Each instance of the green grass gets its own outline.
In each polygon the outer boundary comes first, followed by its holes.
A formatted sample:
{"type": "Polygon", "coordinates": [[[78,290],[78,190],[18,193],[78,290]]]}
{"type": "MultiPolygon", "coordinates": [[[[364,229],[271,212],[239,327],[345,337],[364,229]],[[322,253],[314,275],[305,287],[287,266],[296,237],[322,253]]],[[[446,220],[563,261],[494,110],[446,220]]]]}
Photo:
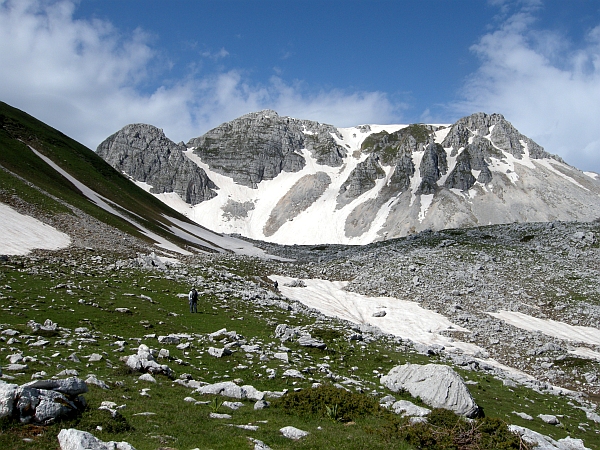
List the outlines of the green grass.
{"type": "MultiPolygon", "coordinates": [[[[174,217],[185,222],[190,222],[186,217],[173,210],[152,195],[140,188],[114,169],[94,152],[60,132],[48,126],[25,113],[0,102],[0,166],[6,170],[23,178],[47,193],[58,198],[103,222],[144,240],[150,239],[129,222],[102,209],[81,193],[79,189],[30,150],[29,145],[49,158],[64,170],[73,175],[97,193],[114,203],[121,213],[132,216],[136,222],[153,232],[168,238],[181,246],[190,244],[164,230],[169,224],[164,216],[174,217]]],[[[26,188],[3,170],[0,170],[0,195],[25,194],[23,199],[46,213],[54,213],[57,209],[56,202],[52,201],[45,195],[26,188]]]]}
{"type": "MultiPolygon", "coordinates": [[[[65,328],[87,327],[97,341],[81,343],[74,334],[44,348],[30,349],[24,343],[9,345],[0,342],[4,356],[20,349],[28,356],[36,355],[38,360],[14,380],[21,385],[29,380],[34,373],[44,371],[51,377],[64,368],[76,369],[82,379],[93,373],[111,387],[107,392],[92,385],[85,397],[90,407],[80,416],[48,427],[1,423],[0,448],[56,450],[56,436],[63,426],[89,431],[102,440],[127,441],[139,450],[154,450],[162,446],[180,449],[203,448],[223,449],[252,448],[246,436],[262,440],[274,449],[302,449],[317,448],[362,449],[409,448],[404,434],[390,434],[390,413],[379,411],[373,399],[389,392],[380,385],[379,376],[398,364],[437,362],[437,358],[418,355],[393,339],[383,338],[373,342],[347,342],[345,338],[349,331],[344,324],[285,311],[275,306],[258,306],[233,294],[238,287],[250,280],[258,282],[268,274],[265,262],[249,259],[219,258],[199,259],[186,276],[166,276],[161,272],[126,269],[110,271],[103,269],[119,255],[71,251],[38,258],[15,257],[8,263],[0,263],[0,306],[1,322],[28,335],[32,334],[27,322],[32,319],[42,324],[48,318],[65,328]],[[164,376],[156,375],[157,384],[143,382],[120,361],[121,356],[133,354],[138,344],[135,338],[155,349],[168,348],[172,359],[164,362],[175,371],[175,378],[186,372],[196,380],[211,382],[239,379],[261,390],[304,389],[280,403],[264,410],[253,411],[253,401],[244,401],[244,408],[231,412],[221,404],[217,412],[232,414],[232,420],[209,419],[214,396],[202,396],[164,376]],[[244,351],[238,350],[228,357],[217,359],[206,354],[207,347],[223,345],[208,340],[206,335],[222,328],[234,330],[250,343],[258,342],[274,351],[282,344],[272,336],[277,323],[306,326],[312,334],[328,343],[328,350],[304,348],[293,342],[286,342],[293,367],[306,368],[304,380],[285,379],[280,376],[287,366],[278,360],[259,361],[256,355],[250,365],[244,351]],[[318,401],[310,401],[312,382],[328,382],[316,366],[325,362],[334,373],[363,381],[363,394],[350,387],[351,393],[334,389],[318,401]],[[160,345],[155,338],[142,338],[151,334],[187,333],[193,335],[191,348],[181,351],[173,345],[160,345]],[[209,289],[200,287],[199,314],[189,314],[187,300],[176,295],[187,291],[192,280],[202,276],[209,289]],[[114,420],[97,408],[103,400],[127,405],[120,420],[114,420]],[[290,425],[309,431],[310,435],[294,443],[281,436],[278,429],[290,425]],[[248,431],[226,425],[250,423],[260,426],[257,431],[248,431]],[[101,362],[89,363],[85,357],[93,353],[103,354],[101,362]],[[187,395],[209,403],[199,405],[182,401],[187,395]],[[124,339],[130,343],[119,353],[113,342],[124,339]],[[320,405],[314,412],[302,412],[305,404],[320,405]],[[274,380],[267,379],[267,369],[276,369],[278,375],[274,380]],[[68,362],[67,357],[75,351],[81,363],[68,362]],[[117,307],[129,308],[131,314],[115,313],[117,307]],[[150,398],[139,395],[141,388],[149,388],[150,398]],[[24,437],[33,438],[34,444],[23,442],[24,437]],[[218,280],[226,285],[217,290],[218,280]],[[102,264],[91,259],[103,257],[102,264]],[[68,286],[53,290],[62,283],[68,286]]],[[[583,438],[589,448],[598,449],[596,430],[580,431],[577,424],[587,421],[584,412],[572,406],[568,398],[540,394],[524,388],[508,388],[500,381],[479,372],[460,371],[461,375],[478,383],[469,389],[487,416],[530,428],[558,439],[570,435],[583,438]],[[564,428],[553,427],[538,420],[528,422],[514,415],[513,411],[525,412],[535,417],[539,414],[563,414],[564,428]]],[[[406,393],[392,393],[396,397],[423,404],[406,393]]],[[[54,343],[59,337],[48,337],[54,343]]]]}

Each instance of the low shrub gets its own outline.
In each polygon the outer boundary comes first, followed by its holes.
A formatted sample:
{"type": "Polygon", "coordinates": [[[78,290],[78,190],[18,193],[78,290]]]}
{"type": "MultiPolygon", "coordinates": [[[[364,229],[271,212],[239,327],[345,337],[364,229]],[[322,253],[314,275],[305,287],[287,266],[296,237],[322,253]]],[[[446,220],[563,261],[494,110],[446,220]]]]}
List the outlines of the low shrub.
{"type": "Polygon", "coordinates": [[[327,384],[314,388],[310,388],[297,392],[291,392],[273,402],[272,406],[282,408],[285,412],[290,414],[305,415],[328,418],[338,421],[345,422],[349,422],[354,420],[359,417],[369,415],[378,414],[383,411],[376,400],[366,395],[347,391],[327,384]]]}
{"type": "Polygon", "coordinates": [[[487,417],[473,420],[465,419],[448,410],[442,409],[434,409],[429,415],[426,423],[417,423],[411,424],[408,418],[389,417],[388,423],[381,429],[377,431],[385,436],[389,440],[401,440],[406,442],[417,449],[438,450],[473,450],[477,449],[530,450],[531,446],[522,441],[520,437],[510,432],[506,423],[500,419],[487,417]]]}
{"type": "Polygon", "coordinates": [[[129,424],[125,417],[118,413],[113,417],[109,411],[88,408],[79,419],[76,428],[93,433],[100,429],[104,432],[111,434],[116,434],[133,431],[134,428],[129,424]]]}

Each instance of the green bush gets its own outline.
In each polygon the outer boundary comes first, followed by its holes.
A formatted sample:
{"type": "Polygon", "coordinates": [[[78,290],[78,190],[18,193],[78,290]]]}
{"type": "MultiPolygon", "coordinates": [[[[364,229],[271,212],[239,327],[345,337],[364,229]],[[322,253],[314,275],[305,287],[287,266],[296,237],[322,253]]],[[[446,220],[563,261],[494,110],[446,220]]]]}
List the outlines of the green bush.
{"type": "Polygon", "coordinates": [[[514,449],[527,450],[531,448],[516,435],[510,432],[506,423],[498,418],[485,418],[473,420],[468,420],[458,416],[449,410],[441,409],[435,409],[429,414],[427,423],[419,423],[411,424],[407,418],[390,417],[387,424],[379,431],[388,440],[401,440],[406,442],[417,449],[442,450],[502,449],[507,450],[514,449]]]}
{"type": "Polygon", "coordinates": [[[312,416],[328,418],[343,422],[350,422],[361,416],[377,414],[383,411],[375,399],[365,395],[351,392],[327,384],[314,388],[310,388],[297,392],[289,393],[273,402],[272,406],[284,409],[287,413],[307,416],[312,416]]]}

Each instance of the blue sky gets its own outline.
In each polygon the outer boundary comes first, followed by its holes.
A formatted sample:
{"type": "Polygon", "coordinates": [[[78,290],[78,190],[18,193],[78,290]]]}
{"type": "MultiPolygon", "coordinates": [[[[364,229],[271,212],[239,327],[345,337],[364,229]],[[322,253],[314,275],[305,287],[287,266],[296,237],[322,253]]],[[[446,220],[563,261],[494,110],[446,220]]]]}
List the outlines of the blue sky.
{"type": "Polygon", "coordinates": [[[412,0],[195,0],[79,0],[0,0],[0,99],[26,111],[95,149],[99,142],[128,123],[142,122],[160,126],[173,141],[186,141],[223,122],[252,111],[271,108],[282,114],[344,126],[366,123],[449,123],[476,111],[503,113],[520,131],[582,170],[600,171],[600,2],[593,0],[412,0]]]}

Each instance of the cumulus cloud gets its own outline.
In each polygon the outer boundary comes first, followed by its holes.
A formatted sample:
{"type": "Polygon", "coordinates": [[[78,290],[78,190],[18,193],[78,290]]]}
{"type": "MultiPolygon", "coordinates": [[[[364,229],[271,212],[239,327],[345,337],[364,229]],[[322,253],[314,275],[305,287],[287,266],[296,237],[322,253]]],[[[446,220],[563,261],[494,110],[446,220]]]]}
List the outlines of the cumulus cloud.
{"type": "MultiPolygon", "coordinates": [[[[343,126],[366,122],[390,122],[400,110],[387,99],[385,94],[377,92],[345,92],[338,90],[313,92],[301,82],[288,82],[276,77],[261,83],[252,81],[240,69],[200,75],[193,73],[173,81],[166,72],[164,82],[156,81],[156,74],[160,72],[161,55],[151,44],[153,38],[140,29],[126,36],[105,20],[74,20],[76,4],[71,0],[52,2],[36,0],[0,0],[0,99],[31,114],[94,149],[106,137],[129,123],[144,122],[163,128],[170,138],[177,141],[199,136],[210,128],[249,112],[269,108],[277,110],[280,114],[312,119],[343,126]]],[[[228,57],[224,48],[208,57],[220,59],[228,57]]]]}
{"type": "Polygon", "coordinates": [[[598,130],[598,118],[600,114],[600,25],[588,31],[584,42],[577,44],[558,32],[536,28],[537,23],[534,10],[526,9],[510,16],[495,30],[483,36],[472,49],[482,63],[479,68],[468,80],[463,91],[465,101],[453,106],[461,114],[469,114],[476,111],[500,112],[523,133],[532,138],[552,153],[559,154],[569,163],[583,170],[600,171],[600,134],[598,130]]]}

